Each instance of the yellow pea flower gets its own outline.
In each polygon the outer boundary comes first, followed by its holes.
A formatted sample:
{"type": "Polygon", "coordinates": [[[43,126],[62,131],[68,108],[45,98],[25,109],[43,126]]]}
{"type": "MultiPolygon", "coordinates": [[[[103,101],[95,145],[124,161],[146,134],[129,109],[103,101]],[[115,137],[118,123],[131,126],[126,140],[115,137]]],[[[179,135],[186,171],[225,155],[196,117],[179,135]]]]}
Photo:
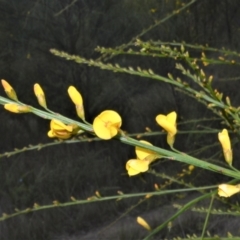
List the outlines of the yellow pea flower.
{"type": "Polygon", "coordinates": [[[138,216],[137,219],[137,223],[149,231],[151,231],[151,227],[150,226],[142,217],[138,216]]]}
{"type": "MultiPolygon", "coordinates": [[[[128,175],[131,176],[137,175],[137,174],[148,171],[149,167],[150,164],[156,159],[162,157],[150,150],[139,147],[136,147],[135,150],[137,157],[137,159],[130,159],[126,164],[126,170],[128,171],[128,175]]],[[[148,145],[152,146],[152,144],[146,141],[143,140],[139,141],[148,145]]]]}
{"type": "Polygon", "coordinates": [[[177,132],[176,123],[177,115],[175,111],[172,112],[167,115],[164,115],[160,114],[156,116],[156,120],[158,124],[166,130],[168,134],[167,135],[167,143],[172,147],[174,143],[175,139],[175,136],[177,132]]]}
{"type": "Polygon", "coordinates": [[[1,82],[4,89],[8,97],[13,100],[18,101],[18,99],[15,91],[11,85],[5,80],[2,79],[1,82]]]}
{"type": "Polygon", "coordinates": [[[43,107],[43,108],[47,108],[46,102],[45,95],[41,87],[37,82],[35,85],[34,83],[34,92],[37,98],[39,105],[43,107]]]}
{"type": "Polygon", "coordinates": [[[75,104],[76,108],[77,115],[82,119],[85,119],[85,116],[83,104],[83,100],[81,95],[74,86],[70,86],[68,89],[68,93],[73,103],[75,104]]]}
{"type": "Polygon", "coordinates": [[[48,133],[48,137],[52,138],[56,137],[62,139],[67,139],[71,137],[73,133],[73,126],[71,125],[66,125],[60,121],[55,119],[52,119],[50,123],[50,131],[48,133]]]}
{"type": "Polygon", "coordinates": [[[122,120],[120,116],[117,112],[110,110],[105,110],[94,119],[93,124],[93,129],[96,135],[100,138],[106,140],[110,139],[117,135],[122,123],[122,120]]]}
{"type": "Polygon", "coordinates": [[[25,105],[21,105],[13,103],[8,103],[4,105],[4,108],[9,111],[15,113],[26,113],[31,112],[31,108],[29,106],[25,105]]]}
{"type": "Polygon", "coordinates": [[[224,184],[220,184],[218,187],[218,195],[222,197],[230,197],[235,194],[239,192],[240,192],[240,184],[236,185],[224,184]]]}
{"type": "Polygon", "coordinates": [[[226,162],[230,165],[232,165],[232,153],[231,144],[227,129],[223,129],[221,133],[220,131],[218,134],[218,138],[222,146],[224,157],[226,162]]]}

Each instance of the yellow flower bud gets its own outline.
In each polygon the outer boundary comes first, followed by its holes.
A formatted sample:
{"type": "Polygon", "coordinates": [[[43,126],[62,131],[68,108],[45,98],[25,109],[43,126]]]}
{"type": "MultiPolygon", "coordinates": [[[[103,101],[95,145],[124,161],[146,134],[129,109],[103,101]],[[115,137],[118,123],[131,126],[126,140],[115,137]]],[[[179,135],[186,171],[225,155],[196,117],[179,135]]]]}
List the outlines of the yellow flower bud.
{"type": "Polygon", "coordinates": [[[4,108],[9,111],[15,113],[26,113],[31,112],[31,108],[29,106],[25,105],[21,105],[13,103],[8,103],[4,105],[4,108]]]}
{"type": "Polygon", "coordinates": [[[239,192],[240,192],[240,184],[236,185],[222,184],[221,183],[218,187],[218,195],[222,197],[230,197],[235,194],[239,192]]]}
{"type": "Polygon", "coordinates": [[[141,217],[137,217],[137,223],[149,231],[151,231],[151,228],[149,224],[141,217]]]}
{"type": "Polygon", "coordinates": [[[76,108],[77,114],[81,119],[85,119],[85,116],[83,104],[83,100],[81,95],[74,86],[70,86],[68,89],[68,93],[73,103],[75,104],[76,108]]]}
{"type": "Polygon", "coordinates": [[[7,81],[2,79],[1,82],[4,89],[8,97],[13,100],[18,101],[18,99],[15,91],[12,87],[7,81]]]}
{"type": "Polygon", "coordinates": [[[39,105],[43,107],[43,108],[47,108],[46,102],[45,95],[41,87],[37,82],[35,85],[34,83],[34,92],[37,98],[39,105]]]}
{"type": "Polygon", "coordinates": [[[227,129],[223,129],[221,133],[220,131],[218,134],[218,138],[222,146],[224,157],[226,162],[230,165],[232,165],[232,153],[231,144],[227,129]]]}

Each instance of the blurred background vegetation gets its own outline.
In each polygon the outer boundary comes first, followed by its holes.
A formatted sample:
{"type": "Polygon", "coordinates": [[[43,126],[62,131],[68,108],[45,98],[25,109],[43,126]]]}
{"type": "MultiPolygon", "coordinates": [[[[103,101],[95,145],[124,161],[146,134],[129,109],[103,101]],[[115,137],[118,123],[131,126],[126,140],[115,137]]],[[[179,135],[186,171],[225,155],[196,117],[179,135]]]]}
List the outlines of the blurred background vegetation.
{"type": "MultiPolygon", "coordinates": [[[[188,133],[177,136],[176,148],[189,153],[217,142],[217,134],[194,134],[189,130],[196,129],[202,130],[204,126],[215,129],[222,129],[220,121],[205,107],[167,84],[126,74],[115,73],[73,63],[53,56],[48,50],[53,48],[88,58],[97,58],[101,55],[94,50],[97,46],[114,47],[127,43],[141,34],[140,39],[168,42],[185,42],[193,44],[207,44],[212,47],[239,51],[240,27],[240,9],[238,0],[197,0],[189,7],[165,21],[159,21],[191,1],[171,0],[90,0],[0,0],[0,46],[1,51],[0,74],[2,79],[8,80],[15,89],[21,101],[38,107],[32,88],[34,83],[40,83],[45,92],[50,109],[77,120],[74,108],[67,94],[68,85],[73,85],[81,91],[84,99],[86,118],[90,122],[104,109],[114,109],[123,117],[123,129],[130,133],[143,133],[148,126],[152,131],[160,131],[154,119],[157,114],[176,111],[178,115],[179,129],[188,133]],[[204,123],[195,122],[184,124],[186,120],[210,118],[204,123]]],[[[37,151],[26,152],[9,158],[2,157],[0,163],[0,213],[10,213],[17,209],[29,208],[35,203],[48,204],[55,200],[66,203],[72,195],[80,200],[93,195],[97,189],[102,195],[114,195],[119,191],[126,193],[154,191],[154,183],[164,184],[166,180],[147,173],[131,178],[126,175],[125,164],[127,160],[134,157],[134,149],[113,140],[71,144],[63,144],[37,151]]],[[[154,227],[175,212],[172,203],[183,204],[194,197],[195,193],[170,196],[156,196],[138,205],[139,199],[134,198],[126,200],[87,204],[66,208],[59,208],[22,215],[0,223],[0,239],[8,240],[21,239],[50,239],[54,240],[97,239],[140,239],[147,233],[137,225],[135,219],[140,214],[146,217],[154,227]]],[[[0,146],[1,153],[33,144],[52,142],[47,137],[49,121],[30,115],[14,115],[1,109],[0,146]]],[[[206,68],[206,74],[215,76],[213,86],[231,97],[233,105],[238,105],[240,101],[239,88],[239,68],[232,66],[210,66],[206,68]]],[[[173,222],[172,229],[165,228],[155,239],[172,238],[176,236],[184,237],[188,234],[201,233],[205,214],[190,212],[173,222]]],[[[158,74],[165,76],[169,73],[176,73],[174,61],[167,59],[151,59],[124,55],[111,58],[107,62],[118,63],[122,66],[143,66],[157,69],[158,74]]],[[[213,234],[225,235],[228,231],[240,235],[238,221],[232,217],[215,216],[207,228],[213,234]]],[[[196,171],[184,180],[193,182],[196,186],[214,184],[228,180],[228,178],[201,170],[196,171]]],[[[154,169],[171,176],[176,176],[186,166],[182,164],[162,160],[154,169]]],[[[220,146],[216,145],[202,153],[198,151],[194,156],[211,161],[215,161],[222,157],[220,146]]],[[[163,135],[145,138],[155,145],[168,148],[163,135]]],[[[234,158],[238,159],[240,151],[234,148],[234,158]]],[[[4,91],[0,88],[0,95],[5,96],[4,91]]],[[[239,200],[236,195],[230,202],[239,200]]],[[[198,56],[199,52],[192,51],[192,54],[198,56]]],[[[178,186],[171,183],[170,188],[178,186]]],[[[219,55],[211,53],[213,58],[219,55]]]]}

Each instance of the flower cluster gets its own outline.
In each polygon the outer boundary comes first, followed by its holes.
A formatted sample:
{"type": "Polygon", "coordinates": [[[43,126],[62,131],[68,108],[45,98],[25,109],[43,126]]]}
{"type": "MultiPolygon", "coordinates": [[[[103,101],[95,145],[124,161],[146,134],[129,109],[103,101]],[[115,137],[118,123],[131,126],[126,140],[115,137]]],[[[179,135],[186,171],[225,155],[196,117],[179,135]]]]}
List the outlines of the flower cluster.
{"type": "MultiPolygon", "coordinates": [[[[94,132],[96,136],[102,139],[107,140],[111,139],[119,134],[123,134],[123,132],[120,128],[122,124],[121,116],[116,112],[112,110],[105,110],[98,115],[94,120],[92,126],[94,132]]],[[[140,147],[135,147],[136,159],[131,159],[126,162],[126,169],[129,176],[133,176],[148,171],[150,164],[157,159],[163,157],[148,149],[148,146],[152,146],[151,143],[142,140],[141,143],[145,144],[146,148],[140,147]]],[[[57,119],[51,119],[50,124],[50,129],[47,134],[51,138],[67,139],[79,133],[83,132],[75,122],[68,121],[67,124],[57,119]]],[[[3,106],[5,109],[14,113],[23,113],[32,112],[33,108],[20,102],[14,89],[6,80],[1,80],[2,85],[7,95],[11,100],[3,106]]],[[[177,132],[176,122],[177,118],[177,113],[174,111],[166,115],[160,114],[156,116],[156,121],[167,133],[167,142],[172,149],[174,150],[173,146],[177,132]]],[[[227,129],[224,129],[218,133],[218,138],[223,150],[223,153],[225,160],[232,169],[233,152],[232,154],[231,144],[227,129]]],[[[87,124],[91,125],[85,121],[85,114],[84,110],[83,99],[80,93],[74,86],[69,86],[68,91],[69,96],[75,105],[78,117],[87,124]]],[[[236,185],[231,185],[223,183],[218,186],[218,195],[224,197],[229,197],[236,193],[240,192],[240,184],[236,185]]],[[[33,89],[39,104],[41,106],[47,111],[52,112],[47,107],[45,95],[40,85],[36,82],[33,89]]]]}

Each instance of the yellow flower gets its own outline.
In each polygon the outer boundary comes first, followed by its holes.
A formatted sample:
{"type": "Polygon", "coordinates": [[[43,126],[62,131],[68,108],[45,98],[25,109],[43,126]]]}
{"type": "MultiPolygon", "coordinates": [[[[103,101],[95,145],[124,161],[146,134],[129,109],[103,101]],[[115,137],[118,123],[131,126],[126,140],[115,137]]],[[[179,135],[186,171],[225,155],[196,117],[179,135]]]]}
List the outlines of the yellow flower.
{"type": "Polygon", "coordinates": [[[240,184],[236,185],[222,184],[218,186],[218,195],[222,197],[229,197],[239,192],[240,192],[240,184]]]}
{"type": "Polygon", "coordinates": [[[77,114],[81,119],[85,119],[84,109],[83,104],[83,100],[81,95],[74,86],[70,86],[68,89],[68,93],[73,103],[75,104],[76,108],[77,114]]]}
{"type": "Polygon", "coordinates": [[[55,119],[52,119],[50,123],[50,132],[49,130],[48,135],[50,138],[57,137],[61,139],[67,139],[71,137],[73,133],[73,129],[74,130],[72,125],[66,125],[60,121],[55,119]]]}
{"type": "Polygon", "coordinates": [[[15,91],[12,87],[7,81],[2,79],[1,82],[4,89],[8,97],[16,101],[18,101],[18,99],[15,91]]]}
{"type": "Polygon", "coordinates": [[[45,95],[41,87],[37,82],[35,85],[34,83],[34,92],[37,98],[39,105],[43,107],[43,108],[47,108],[46,102],[45,95]]]}
{"type": "Polygon", "coordinates": [[[106,140],[110,139],[117,135],[118,131],[121,126],[122,122],[122,120],[120,116],[117,112],[110,110],[105,110],[94,119],[93,124],[93,129],[96,135],[100,138],[106,140]]]}
{"type": "Polygon", "coordinates": [[[8,103],[4,105],[4,108],[9,111],[15,113],[27,113],[31,111],[31,108],[29,106],[25,105],[21,105],[13,103],[8,103]]]}
{"type": "Polygon", "coordinates": [[[221,133],[220,131],[218,134],[218,138],[222,146],[224,157],[226,162],[230,165],[232,165],[232,153],[231,144],[228,133],[227,129],[223,129],[221,133]]]}
{"type": "Polygon", "coordinates": [[[137,217],[137,223],[146,229],[150,231],[151,231],[151,228],[149,224],[141,217],[137,217]]]}
{"type": "Polygon", "coordinates": [[[130,159],[126,164],[126,169],[128,172],[128,174],[129,176],[133,176],[139,174],[139,173],[148,171],[149,167],[150,161],[146,160],[132,159],[130,159]]]}
{"type": "MultiPolygon", "coordinates": [[[[150,163],[151,163],[156,159],[162,157],[157,155],[157,154],[150,150],[139,147],[136,147],[135,150],[137,157],[137,159],[130,159],[126,164],[126,170],[128,171],[128,175],[131,176],[133,176],[139,174],[139,173],[148,171],[150,163]]],[[[146,141],[142,140],[140,142],[144,143],[147,145],[153,146],[152,145],[152,144],[146,141]]]]}
{"type": "Polygon", "coordinates": [[[166,130],[168,134],[167,135],[167,143],[172,147],[175,140],[175,136],[177,132],[176,123],[177,115],[175,111],[172,112],[167,115],[164,115],[160,114],[156,116],[156,120],[158,124],[166,130]]]}

